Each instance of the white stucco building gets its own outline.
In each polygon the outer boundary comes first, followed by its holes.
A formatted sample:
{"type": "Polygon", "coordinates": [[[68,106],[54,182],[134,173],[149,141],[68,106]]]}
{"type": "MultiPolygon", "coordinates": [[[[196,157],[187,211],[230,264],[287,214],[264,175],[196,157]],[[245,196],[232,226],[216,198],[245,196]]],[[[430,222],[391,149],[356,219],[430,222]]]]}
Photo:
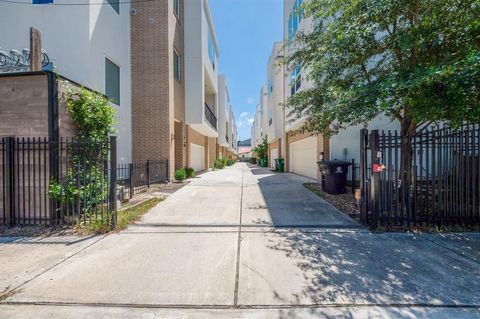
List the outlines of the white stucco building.
{"type": "Polygon", "coordinates": [[[13,49],[21,50],[29,47],[29,27],[34,27],[42,32],[42,47],[47,53],[54,65],[54,71],[63,76],[84,86],[102,93],[114,101],[117,110],[118,162],[130,162],[132,150],[131,133],[131,90],[130,39],[130,3],[111,3],[107,2],[103,5],[88,5],[99,1],[89,0],[84,1],[86,5],[73,6],[60,4],[72,3],[68,0],[54,0],[52,4],[34,4],[41,1],[33,1],[30,5],[0,2],[0,49],[7,52],[13,49]]]}
{"type": "MultiPolygon", "coordinates": [[[[319,178],[319,172],[317,162],[321,158],[320,154],[324,153],[326,158],[346,160],[349,161],[354,158],[358,163],[360,154],[360,131],[364,126],[360,125],[350,127],[340,132],[336,135],[328,139],[320,135],[301,134],[293,133],[303,125],[304,119],[293,116],[289,116],[290,111],[287,107],[286,111],[285,136],[285,150],[286,168],[290,171],[302,175],[314,178],[319,178]]],[[[285,56],[295,51],[295,37],[298,32],[308,32],[313,29],[313,25],[314,21],[310,18],[303,17],[301,6],[304,0],[285,0],[284,25],[285,56]]],[[[285,69],[285,85],[284,90],[285,94],[284,99],[286,101],[297,92],[313,87],[315,83],[308,79],[308,69],[299,67],[291,69],[285,69]]],[[[367,129],[393,130],[398,128],[398,123],[393,123],[387,118],[383,116],[379,116],[365,126],[367,129]]]]}

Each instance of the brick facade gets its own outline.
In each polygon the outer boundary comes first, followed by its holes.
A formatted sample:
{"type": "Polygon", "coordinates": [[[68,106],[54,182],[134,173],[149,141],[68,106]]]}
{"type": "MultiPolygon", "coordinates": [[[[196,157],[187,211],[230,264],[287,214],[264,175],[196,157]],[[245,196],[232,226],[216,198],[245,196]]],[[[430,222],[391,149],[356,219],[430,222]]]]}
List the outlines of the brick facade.
{"type": "Polygon", "coordinates": [[[133,148],[133,161],[158,160],[166,159],[170,161],[170,176],[175,169],[185,166],[186,153],[183,134],[185,130],[184,123],[185,113],[184,90],[184,78],[182,73],[180,81],[174,80],[173,67],[173,51],[177,51],[180,57],[181,69],[183,73],[184,34],[183,27],[183,1],[181,1],[180,14],[178,19],[173,10],[173,1],[152,1],[148,2],[137,2],[131,6],[135,11],[131,18],[131,47],[132,69],[132,126],[133,148]]]}

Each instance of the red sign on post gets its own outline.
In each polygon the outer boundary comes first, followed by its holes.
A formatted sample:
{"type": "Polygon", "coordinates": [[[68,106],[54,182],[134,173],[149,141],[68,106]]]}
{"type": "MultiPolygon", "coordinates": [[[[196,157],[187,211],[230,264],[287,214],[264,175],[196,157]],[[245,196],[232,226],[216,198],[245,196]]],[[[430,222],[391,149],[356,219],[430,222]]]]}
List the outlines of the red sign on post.
{"type": "Polygon", "coordinates": [[[385,169],[385,165],[383,164],[373,164],[373,172],[376,173],[380,173],[384,171],[385,169]]]}

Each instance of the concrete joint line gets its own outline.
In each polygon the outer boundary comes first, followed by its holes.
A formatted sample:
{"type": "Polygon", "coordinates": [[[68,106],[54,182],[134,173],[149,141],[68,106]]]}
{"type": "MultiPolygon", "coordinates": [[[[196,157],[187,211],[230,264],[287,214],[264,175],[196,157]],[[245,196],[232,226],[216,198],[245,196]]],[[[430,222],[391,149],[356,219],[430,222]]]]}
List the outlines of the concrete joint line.
{"type": "Polygon", "coordinates": [[[235,278],[234,299],[233,304],[234,302],[234,307],[238,307],[239,280],[240,260],[240,256],[242,237],[242,225],[243,205],[244,183],[244,167],[242,167],[242,171],[241,194],[240,199],[239,226],[238,233],[237,250],[236,263],[235,278]]]}
{"type": "Polygon", "coordinates": [[[434,244],[451,252],[465,259],[475,263],[478,264],[480,264],[480,260],[467,256],[453,249],[443,245],[439,243],[434,240],[428,238],[424,238],[428,241],[429,241],[434,244]]]}
{"type": "Polygon", "coordinates": [[[237,306],[218,304],[203,304],[199,305],[179,304],[142,304],[120,303],[101,303],[67,302],[20,302],[6,302],[0,303],[0,305],[19,306],[42,306],[65,307],[83,307],[116,308],[152,309],[184,309],[197,310],[239,309],[243,310],[254,309],[260,310],[265,309],[269,310],[292,309],[303,309],[342,308],[370,308],[374,307],[385,308],[428,308],[432,309],[439,308],[462,309],[480,309],[480,305],[468,304],[438,304],[392,303],[387,304],[381,303],[361,303],[357,304],[353,303],[347,303],[343,304],[337,303],[315,304],[310,304],[296,305],[292,304],[266,305],[262,304],[248,305],[237,305],[237,306]]]}
{"type": "Polygon", "coordinates": [[[105,235],[103,236],[102,236],[97,240],[86,246],[81,249],[73,254],[61,260],[55,264],[48,268],[42,272],[36,275],[30,279],[15,287],[11,289],[6,291],[0,292],[0,305],[3,304],[9,304],[1,301],[1,296],[4,295],[8,295],[7,298],[12,296],[18,292],[19,292],[22,287],[39,277],[54,269],[55,268],[86,250],[102,240],[108,236],[109,235],[105,235]]]}

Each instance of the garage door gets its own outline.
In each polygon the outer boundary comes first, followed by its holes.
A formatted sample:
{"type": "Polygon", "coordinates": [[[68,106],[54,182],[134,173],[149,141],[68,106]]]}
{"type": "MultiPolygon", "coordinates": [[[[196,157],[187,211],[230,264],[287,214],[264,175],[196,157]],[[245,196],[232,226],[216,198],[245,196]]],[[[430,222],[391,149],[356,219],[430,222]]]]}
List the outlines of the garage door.
{"type": "Polygon", "coordinates": [[[278,148],[274,149],[272,149],[270,153],[270,160],[271,158],[270,164],[273,169],[275,166],[275,159],[278,159],[278,148]]]}
{"type": "Polygon", "coordinates": [[[197,172],[205,170],[205,151],[204,147],[196,144],[191,143],[190,148],[190,162],[193,169],[197,172]]]}
{"type": "Polygon", "coordinates": [[[297,174],[317,179],[317,172],[318,168],[317,163],[317,137],[309,137],[290,144],[290,171],[297,174]]]}

